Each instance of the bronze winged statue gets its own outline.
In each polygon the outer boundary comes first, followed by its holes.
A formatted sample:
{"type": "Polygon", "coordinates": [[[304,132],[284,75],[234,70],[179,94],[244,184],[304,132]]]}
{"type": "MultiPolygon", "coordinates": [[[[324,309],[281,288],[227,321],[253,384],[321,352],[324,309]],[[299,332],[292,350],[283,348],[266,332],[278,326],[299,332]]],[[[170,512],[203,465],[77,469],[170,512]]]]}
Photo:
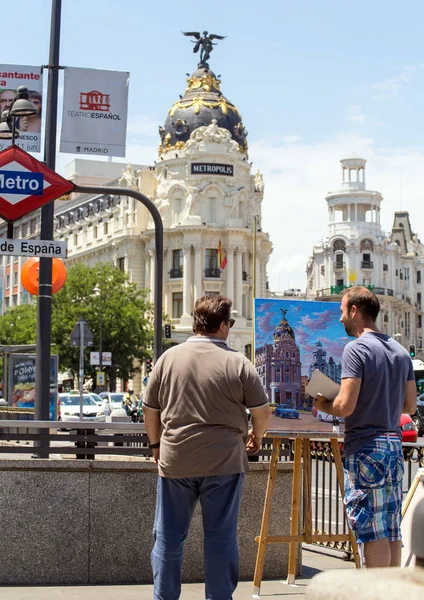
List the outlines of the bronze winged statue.
{"type": "Polygon", "coordinates": [[[195,37],[196,41],[192,40],[195,45],[192,52],[196,53],[200,50],[200,61],[199,66],[208,66],[207,62],[210,57],[210,54],[216,44],[214,44],[212,40],[216,39],[221,40],[225,39],[226,36],[222,36],[214,34],[208,35],[208,31],[204,31],[202,36],[199,32],[182,32],[184,36],[195,37]]]}

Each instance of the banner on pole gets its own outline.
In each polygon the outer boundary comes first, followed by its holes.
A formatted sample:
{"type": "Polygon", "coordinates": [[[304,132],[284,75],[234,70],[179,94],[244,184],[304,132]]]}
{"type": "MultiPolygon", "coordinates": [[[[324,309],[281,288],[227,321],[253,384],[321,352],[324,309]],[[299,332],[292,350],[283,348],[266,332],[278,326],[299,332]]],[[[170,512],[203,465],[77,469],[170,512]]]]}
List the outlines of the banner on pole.
{"type": "Polygon", "coordinates": [[[123,72],[77,68],[64,68],[64,92],[63,113],[60,151],[68,153],[123,157],[125,156],[128,103],[129,72],[123,72]]]}
{"type": "MultiPolygon", "coordinates": [[[[0,113],[9,109],[16,95],[16,89],[20,86],[24,86],[28,88],[29,92],[29,98],[37,110],[35,115],[20,117],[16,120],[17,129],[19,130],[19,136],[16,140],[15,144],[27,152],[40,152],[41,144],[42,104],[42,76],[41,67],[36,66],[8,65],[0,64],[0,113]]],[[[5,149],[10,146],[12,140],[0,139],[0,151],[5,149]]]]}

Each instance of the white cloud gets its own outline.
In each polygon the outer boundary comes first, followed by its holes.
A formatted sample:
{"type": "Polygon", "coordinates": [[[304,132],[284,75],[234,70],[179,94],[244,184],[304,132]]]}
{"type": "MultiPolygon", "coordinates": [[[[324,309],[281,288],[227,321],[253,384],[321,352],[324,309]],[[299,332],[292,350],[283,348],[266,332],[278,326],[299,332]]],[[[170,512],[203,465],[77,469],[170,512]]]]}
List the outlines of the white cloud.
{"type": "Polygon", "coordinates": [[[397,75],[389,77],[373,85],[374,94],[373,99],[388,99],[396,96],[401,91],[407,88],[407,86],[414,78],[416,66],[405,66],[403,70],[397,75]]]}
{"type": "Polygon", "coordinates": [[[356,105],[349,107],[348,114],[348,120],[353,123],[360,125],[363,125],[367,119],[367,118],[362,112],[361,106],[356,105]]]}
{"type": "Polygon", "coordinates": [[[367,159],[367,189],[378,190],[383,196],[381,220],[383,230],[388,231],[392,228],[394,211],[403,209],[410,212],[412,229],[424,237],[424,231],[418,231],[422,220],[422,189],[421,174],[424,161],[424,148],[399,148],[379,147],[372,138],[348,133],[342,133],[315,144],[299,143],[287,144],[264,140],[250,144],[250,156],[254,163],[253,169],[259,168],[264,174],[265,194],[262,206],[263,230],[269,233],[274,248],[268,267],[271,289],[277,291],[289,287],[306,289],[306,260],[312,254],[313,244],[327,236],[328,215],[325,197],[329,190],[341,189],[341,176],[340,159],[351,156],[353,148],[356,154],[367,159]]]}

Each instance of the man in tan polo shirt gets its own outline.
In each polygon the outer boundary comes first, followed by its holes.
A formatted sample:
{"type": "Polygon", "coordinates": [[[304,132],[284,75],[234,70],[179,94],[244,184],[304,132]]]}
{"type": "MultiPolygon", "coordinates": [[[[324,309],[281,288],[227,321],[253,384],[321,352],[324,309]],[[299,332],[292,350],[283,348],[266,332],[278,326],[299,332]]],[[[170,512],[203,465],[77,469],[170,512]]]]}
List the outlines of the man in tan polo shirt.
{"type": "Polygon", "coordinates": [[[204,526],[205,582],[207,600],[230,600],[238,582],[238,557],[237,524],[245,472],[248,467],[246,449],[258,451],[271,414],[267,397],[255,368],[245,356],[227,346],[226,341],[234,321],[230,318],[231,300],[223,296],[205,296],[196,301],[193,319],[194,336],[181,345],[171,348],[159,358],[151,374],[143,404],[147,432],[159,470],[152,564],[154,579],[154,600],[178,600],[181,592],[181,575],[183,548],[196,503],[200,500],[204,526]],[[248,431],[246,408],[252,413],[252,429],[248,431]]]}

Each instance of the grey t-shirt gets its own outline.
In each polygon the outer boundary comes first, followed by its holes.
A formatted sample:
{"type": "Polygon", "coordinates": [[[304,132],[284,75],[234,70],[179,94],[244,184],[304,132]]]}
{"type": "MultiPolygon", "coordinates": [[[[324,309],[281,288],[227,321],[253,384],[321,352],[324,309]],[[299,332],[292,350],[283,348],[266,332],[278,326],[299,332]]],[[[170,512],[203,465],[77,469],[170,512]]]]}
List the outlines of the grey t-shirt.
{"type": "Polygon", "coordinates": [[[407,380],[414,380],[414,375],[412,362],[407,352],[401,345],[386,334],[371,332],[366,332],[356,339],[348,343],[344,349],[342,361],[342,378],[360,378],[362,382],[356,407],[352,415],[346,419],[344,450],[346,454],[357,452],[364,445],[385,432],[397,433],[400,437],[400,419],[405,396],[406,384],[407,380]]]}

